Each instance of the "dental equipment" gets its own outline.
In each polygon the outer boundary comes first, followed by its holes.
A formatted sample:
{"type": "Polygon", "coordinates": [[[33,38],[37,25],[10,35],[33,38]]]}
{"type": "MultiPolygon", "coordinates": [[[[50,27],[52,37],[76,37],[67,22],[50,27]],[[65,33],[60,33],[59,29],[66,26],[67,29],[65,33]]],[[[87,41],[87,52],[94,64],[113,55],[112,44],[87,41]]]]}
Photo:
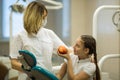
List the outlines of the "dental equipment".
{"type": "Polygon", "coordinates": [[[64,5],[60,2],[55,1],[51,0],[36,0],[38,1],[47,2],[45,3],[52,4],[50,5],[45,5],[47,9],[56,9],[54,10],[61,9],[63,6],[64,5]],[[52,5],[53,5],[54,6],[50,6],[52,5]]]}
{"type": "Polygon", "coordinates": [[[29,77],[30,79],[35,80],[58,80],[58,78],[53,74],[47,70],[39,66],[36,66],[37,62],[35,56],[30,52],[26,50],[20,50],[19,52],[20,56],[18,58],[22,64],[22,67],[24,71],[29,77]]]}
{"type": "Polygon", "coordinates": [[[116,27],[119,32],[120,32],[120,10],[117,10],[113,15],[112,19],[113,23],[116,27]],[[117,20],[117,18],[118,18],[118,19],[117,20]]]}
{"type": "Polygon", "coordinates": [[[116,9],[120,8],[120,6],[118,5],[105,5],[103,6],[99,6],[101,7],[97,8],[93,16],[93,34],[92,32],[93,37],[97,40],[97,32],[98,20],[98,14],[101,10],[106,9],[116,9]]]}
{"type": "Polygon", "coordinates": [[[101,71],[102,69],[103,64],[107,59],[114,58],[120,58],[120,54],[109,54],[104,56],[99,60],[98,64],[101,71]]]}

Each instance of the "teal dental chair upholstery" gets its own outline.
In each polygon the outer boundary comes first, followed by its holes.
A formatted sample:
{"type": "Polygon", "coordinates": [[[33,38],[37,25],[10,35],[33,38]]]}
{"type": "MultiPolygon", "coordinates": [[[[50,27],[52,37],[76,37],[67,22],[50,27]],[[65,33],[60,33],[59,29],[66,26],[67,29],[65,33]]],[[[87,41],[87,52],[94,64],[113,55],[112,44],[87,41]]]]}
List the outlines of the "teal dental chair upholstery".
{"type": "Polygon", "coordinates": [[[32,53],[27,50],[19,50],[19,52],[20,56],[18,58],[22,64],[23,71],[26,73],[31,80],[58,80],[58,79],[54,74],[47,70],[39,66],[36,66],[37,62],[35,57],[32,53]]]}

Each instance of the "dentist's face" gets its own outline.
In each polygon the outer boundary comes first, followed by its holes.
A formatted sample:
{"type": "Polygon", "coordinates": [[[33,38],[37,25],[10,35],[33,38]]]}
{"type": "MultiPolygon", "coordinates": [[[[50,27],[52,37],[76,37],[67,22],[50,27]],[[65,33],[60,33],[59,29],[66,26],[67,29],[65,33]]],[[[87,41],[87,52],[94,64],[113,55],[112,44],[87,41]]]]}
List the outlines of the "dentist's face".
{"type": "Polygon", "coordinates": [[[45,19],[46,18],[48,13],[44,10],[43,19],[45,19]]]}
{"type": "Polygon", "coordinates": [[[47,22],[47,13],[48,12],[44,11],[42,24],[43,27],[46,26],[47,22]]]}

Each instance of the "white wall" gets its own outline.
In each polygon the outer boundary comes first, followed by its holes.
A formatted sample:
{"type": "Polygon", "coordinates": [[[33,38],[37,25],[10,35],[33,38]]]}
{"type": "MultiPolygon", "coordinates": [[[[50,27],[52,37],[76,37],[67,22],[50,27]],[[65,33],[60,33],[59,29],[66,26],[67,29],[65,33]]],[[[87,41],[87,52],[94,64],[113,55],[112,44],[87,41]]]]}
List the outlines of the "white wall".
{"type": "Polygon", "coordinates": [[[75,40],[78,36],[86,33],[85,30],[86,25],[85,27],[86,22],[85,22],[86,20],[85,15],[85,10],[86,12],[85,8],[86,10],[85,6],[86,8],[85,3],[85,1],[83,0],[78,0],[74,1],[76,0],[71,0],[71,44],[73,44],[75,40]]]}

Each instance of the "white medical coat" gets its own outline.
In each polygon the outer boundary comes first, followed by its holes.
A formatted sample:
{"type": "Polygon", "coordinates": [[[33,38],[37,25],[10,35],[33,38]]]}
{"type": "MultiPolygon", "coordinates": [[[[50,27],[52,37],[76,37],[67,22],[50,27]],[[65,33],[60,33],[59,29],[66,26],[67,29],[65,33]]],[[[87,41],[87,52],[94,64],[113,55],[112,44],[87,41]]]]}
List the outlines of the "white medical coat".
{"type": "MultiPolygon", "coordinates": [[[[28,36],[27,32],[25,30],[16,35],[13,39],[11,44],[10,53],[11,58],[17,58],[19,55],[18,51],[21,50],[27,50],[31,52],[35,55],[37,62],[37,66],[40,66],[52,72],[52,62],[51,64],[52,53],[57,53],[57,48],[61,45],[65,45],[53,31],[42,27],[39,31],[37,35],[30,36],[30,35],[28,36]]],[[[23,76],[18,76],[21,77],[22,77],[21,79],[19,78],[19,80],[26,80],[24,79],[23,78],[23,76]]]]}

